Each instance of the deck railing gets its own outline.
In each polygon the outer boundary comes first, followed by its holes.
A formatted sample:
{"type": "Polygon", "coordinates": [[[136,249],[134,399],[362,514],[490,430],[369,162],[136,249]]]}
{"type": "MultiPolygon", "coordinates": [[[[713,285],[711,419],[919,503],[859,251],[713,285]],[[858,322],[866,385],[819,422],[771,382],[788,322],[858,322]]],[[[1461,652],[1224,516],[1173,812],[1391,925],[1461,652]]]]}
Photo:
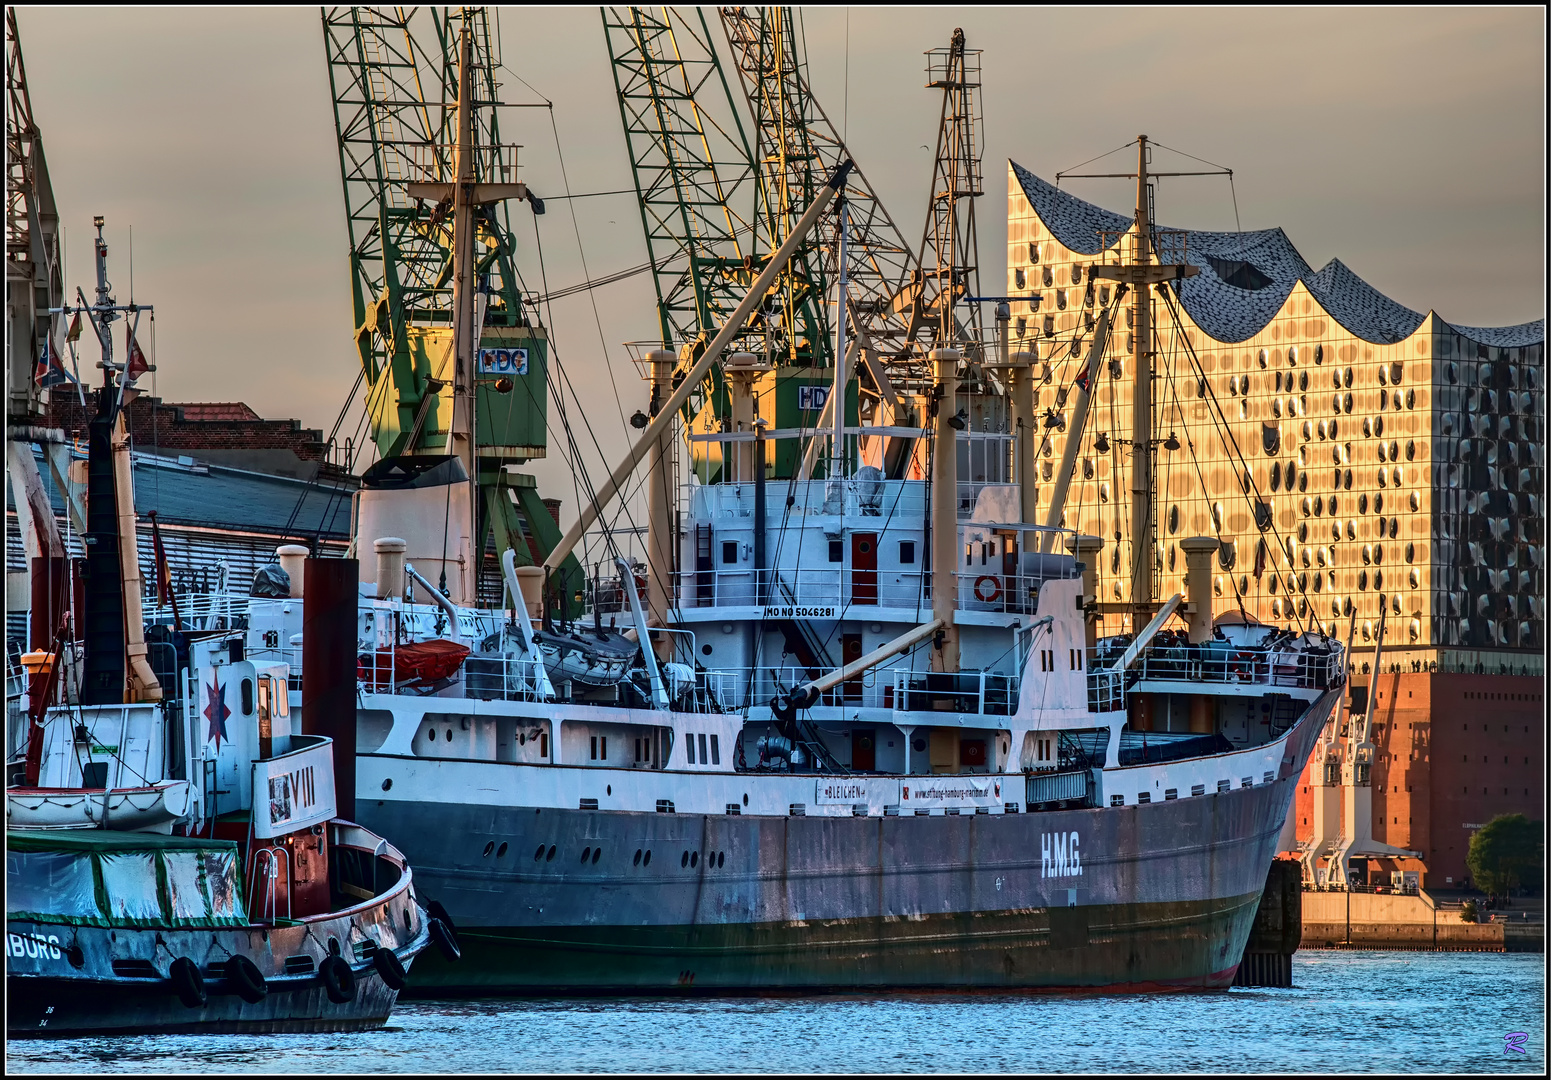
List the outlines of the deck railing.
{"type": "Polygon", "coordinates": [[[1257,685],[1322,690],[1338,685],[1344,675],[1340,648],[1325,653],[1277,647],[1233,646],[1213,641],[1200,646],[1172,644],[1147,649],[1126,672],[1113,671],[1121,650],[1087,650],[1089,711],[1110,711],[1125,707],[1125,688],[1139,681],[1168,681],[1213,685],[1257,685]]]}

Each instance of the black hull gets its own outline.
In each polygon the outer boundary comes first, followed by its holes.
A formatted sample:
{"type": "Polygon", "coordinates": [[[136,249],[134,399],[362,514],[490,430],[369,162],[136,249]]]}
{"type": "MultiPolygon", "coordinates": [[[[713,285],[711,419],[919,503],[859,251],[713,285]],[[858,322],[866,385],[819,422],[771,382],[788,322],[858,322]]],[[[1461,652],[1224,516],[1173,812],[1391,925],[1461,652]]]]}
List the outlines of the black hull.
{"type": "Polygon", "coordinates": [[[186,1007],[167,983],[148,980],[88,983],[66,977],[12,975],[7,978],[7,1032],[13,1038],[127,1034],[327,1033],[378,1028],[386,1022],[399,995],[374,975],[358,977],[353,1001],[335,1005],[320,984],[293,988],[274,987],[260,1002],[251,1005],[235,994],[211,987],[205,1006],[186,1007]]]}
{"type": "Polygon", "coordinates": [[[449,793],[439,802],[367,798],[379,771],[400,768],[393,759],[362,757],[359,815],[413,859],[423,893],[443,903],[459,928],[464,956],[455,967],[428,956],[416,969],[407,993],[579,994],[858,990],[1123,990],[1227,987],[1235,976],[1302,767],[1333,700],[1332,691],[1285,738],[1272,782],[1151,804],[1017,814],[905,817],[774,817],[580,810],[461,802],[457,763],[414,762],[426,786],[449,793]],[[1080,838],[1080,868],[1046,858],[1058,838],[1080,838]]]}

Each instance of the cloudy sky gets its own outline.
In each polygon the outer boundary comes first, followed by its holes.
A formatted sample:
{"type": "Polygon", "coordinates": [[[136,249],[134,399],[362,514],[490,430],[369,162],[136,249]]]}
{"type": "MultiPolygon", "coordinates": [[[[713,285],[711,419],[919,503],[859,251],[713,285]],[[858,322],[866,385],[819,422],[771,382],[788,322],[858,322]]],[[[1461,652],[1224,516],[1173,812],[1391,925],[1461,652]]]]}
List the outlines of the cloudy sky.
{"type": "MultiPolygon", "coordinates": [[[[1282,226],[1315,268],[1334,256],[1403,304],[1467,325],[1506,325],[1545,314],[1545,18],[1542,8],[1311,9],[1051,8],[1019,9],[805,8],[803,18],[811,85],[907,238],[920,236],[941,96],[923,88],[923,50],[946,45],[956,25],[983,54],[986,191],[979,220],[984,282],[1000,289],[1008,157],[1048,178],[1144,133],[1167,145],[1233,168],[1243,228],[1282,226]]],[[[157,306],[157,392],[169,401],[245,400],[263,414],[330,429],[356,375],[342,196],[319,9],[22,9],[18,20],[34,108],[67,232],[69,286],[91,287],[91,215],[107,216],[113,282],[127,300],[129,226],[134,226],[134,297],[157,306]]],[[[626,189],[632,184],[597,8],[508,8],[499,17],[507,102],[551,100],[559,147],[545,109],[513,110],[505,136],[523,144],[523,178],[542,196],[563,194],[561,154],[573,193],[626,189]]],[[[558,356],[585,395],[605,454],[625,446],[617,418],[643,404],[647,395],[619,343],[651,336],[656,323],[649,280],[645,276],[555,303],[552,331],[558,356]]],[[[597,277],[646,261],[640,220],[629,197],[606,197],[555,204],[540,222],[551,287],[597,277]]],[[[1169,180],[1158,190],[1159,219],[1169,226],[1232,228],[1229,185],[1212,177],[1169,180]]],[[[1127,181],[1072,181],[1076,193],[1122,212],[1132,203],[1127,181]]],[[[526,210],[515,218],[526,280],[539,280],[526,210]]],[[[542,487],[572,488],[555,457],[538,468],[542,487]]]]}

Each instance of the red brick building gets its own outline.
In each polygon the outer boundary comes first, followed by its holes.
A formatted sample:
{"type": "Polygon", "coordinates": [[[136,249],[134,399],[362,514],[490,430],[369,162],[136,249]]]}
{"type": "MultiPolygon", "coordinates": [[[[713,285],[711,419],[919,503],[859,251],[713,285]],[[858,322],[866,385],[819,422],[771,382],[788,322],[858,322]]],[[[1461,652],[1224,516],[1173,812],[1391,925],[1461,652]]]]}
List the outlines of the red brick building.
{"type": "MultiPolygon", "coordinates": [[[[1425,853],[1424,860],[1377,858],[1369,860],[1370,876],[1388,883],[1390,870],[1421,870],[1424,887],[1457,888],[1469,874],[1464,861],[1473,832],[1499,814],[1522,813],[1532,820],[1544,820],[1545,774],[1545,680],[1537,675],[1394,672],[1353,678],[1356,708],[1363,708],[1370,683],[1375,692],[1372,739],[1376,749],[1371,776],[1373,840],[1425,853]]],[[[1306,767],[1295,800],[1298,841],[1311,837],[1310,767],[1306,767]]]]}
{"type": "MultiPolygon", "coordinates": [[[[135,450],[170,457],[188,456],[199,461],[285,477],[312,479],[321,471],[330,476],[338,472],[330,462],[330,448],[319,429],[305,429],[297,419],[266,420],[241,402],[167,403],[156,397],[140,396],[125,408],[126,424],[135,450]]],[[[70,437],[84,439],[88,422],[95,413],[95,392],[87,392],[85,408],[73,394],[51,394],[44,423],[65,430],[70,437]]]]}

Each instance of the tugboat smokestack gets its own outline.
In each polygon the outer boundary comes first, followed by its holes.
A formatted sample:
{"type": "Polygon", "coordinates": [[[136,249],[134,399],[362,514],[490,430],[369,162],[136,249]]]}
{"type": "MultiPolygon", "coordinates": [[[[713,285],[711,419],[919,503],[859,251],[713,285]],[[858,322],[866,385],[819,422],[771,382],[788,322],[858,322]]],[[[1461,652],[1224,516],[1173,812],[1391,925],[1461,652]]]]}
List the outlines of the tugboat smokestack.
{"type": "Polygon", "coordinates": [[[359,571],[357,559],[306,558],[304,568],[302,657],[303,661],[302,719],[303,733],[332,738],[337,811],[340,818],[355,821],[357,635],[356,630],[359,571]]]}

